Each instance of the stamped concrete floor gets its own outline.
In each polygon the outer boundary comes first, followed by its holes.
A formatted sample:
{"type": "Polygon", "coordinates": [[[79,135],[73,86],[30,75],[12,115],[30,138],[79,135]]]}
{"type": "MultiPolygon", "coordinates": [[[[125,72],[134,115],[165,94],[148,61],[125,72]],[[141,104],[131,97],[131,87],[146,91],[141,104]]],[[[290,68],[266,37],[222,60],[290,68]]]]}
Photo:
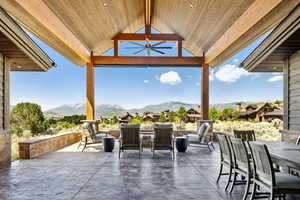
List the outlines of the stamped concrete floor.
{"type": "MultiPolygon", "coordinates": [[[[152,154],[147,148],[142,154],[141,160],[138,157],[138,153],[134,151],[126,151],[119,160],[117,153],[108,153],[93,151],[88,149],[88,152],[77,152],[72,150],[75,146],[57,152],[51,153],[41,157],[31,160],[22,160],[13,162],[10,168],[4,169],[0,169],[0,200],[10,199],[15,200],[54,200],[58,199],[67,200],[71,199],[78,200],[163,200],[185,200],[192,199],[215,200],[241,200],[243,192],[244,186],[237,186],[232,195],[227,194],[224,190],[225,177],[221,180],[219,184],[215,184],[219,165],[219,153],[217,150],[211,153],[206,149],[194,147],[189,148],[187,153],[176,153],[176,159],[173,161],[169,152],[158,152],[155,158],[152,158],[152,154]]],[[[291,197],[288,199],[300,199],[296,197],[291,197]]]]}

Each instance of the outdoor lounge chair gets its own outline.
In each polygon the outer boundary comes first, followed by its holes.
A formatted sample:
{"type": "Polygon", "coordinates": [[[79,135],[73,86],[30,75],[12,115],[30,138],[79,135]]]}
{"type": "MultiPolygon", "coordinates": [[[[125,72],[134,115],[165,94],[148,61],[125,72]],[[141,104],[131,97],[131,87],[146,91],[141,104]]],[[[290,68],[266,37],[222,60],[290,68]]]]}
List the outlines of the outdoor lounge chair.
{"type": "Polygon", "coordinates": [[[214,150],[213,142],[212,142],[210,137],[208,137],[210,127],[209,123],[203,123],[198,129],[196,134],[188,134],[187,136],[188,144],[198,144],[196,145],[200,147],[204,146],[207,147],[211,152],[211,146],[214,150]]]}
{"type": "Polygon", "coordinates": [[[173,125],[171,124],[155,124],[154,127],[154,135],[152,143],[153,158],[156,150],[170,150],[171,153],[172,151],[173,160],[174,158],[174,146],[173,129],[173,125]]]}
{"type": "Polygon", "coordinates": [[[139,157],[140,159],[141,151],[140,132],[140,125],[138,124],[122,124],[121,127],[121,134],[119,140],[119,159],[120,157],[121,151],[124,152],[124,150],[138,150],[139,152],[139,157]]]}
{"type": "Polygon", "coordinates": [[[92,123],[88,122],[86,122],[82,125],[88,130],[88,135],[84,136],[82,136],[81,140],[78,146],[78,149],[82,144],[83,142],[84,146],[81,152],[83,152],[87,146],[87,145],[101,143],[103,142],[103,137],[106,137],[107,135],[107,133],[101,132],[96,132],[94,127],[92,123]]]}

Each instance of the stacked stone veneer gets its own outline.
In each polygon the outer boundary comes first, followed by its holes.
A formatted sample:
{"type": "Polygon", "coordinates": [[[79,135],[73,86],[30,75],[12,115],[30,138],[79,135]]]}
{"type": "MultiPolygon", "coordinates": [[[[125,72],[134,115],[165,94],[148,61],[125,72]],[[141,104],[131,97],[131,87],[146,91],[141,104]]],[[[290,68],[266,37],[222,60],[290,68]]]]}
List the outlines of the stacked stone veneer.
{"type": "Polygon", "coordinates": [[[55,151],[66,146],[76,143],[76,142],[80,141],[80,133],[78,132],[72,132],[70,133],[65,133],[53,136],[45,137],[47,138],[34,139],[26,141],[20,142],[19,145],[19,153],[20,159],[29,159],[37,157],[50,152],[55,151]]]}
{"type": "Polygon", "coordinates": [[[11,141],[10,132],[8,131],[0,131],[0,168],[10,163],[11,157],[11,141]]]}

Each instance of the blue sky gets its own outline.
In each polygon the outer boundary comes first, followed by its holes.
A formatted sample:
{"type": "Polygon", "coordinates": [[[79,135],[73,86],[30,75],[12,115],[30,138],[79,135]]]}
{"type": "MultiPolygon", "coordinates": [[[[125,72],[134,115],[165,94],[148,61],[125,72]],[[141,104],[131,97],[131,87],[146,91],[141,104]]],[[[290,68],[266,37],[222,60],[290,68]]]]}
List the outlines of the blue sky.
{"type": "MultiPolygon", "coordinates": [[[[117,104],[127,108],[138,108],[150,104],[155,104],[168,101],[181,101],[191,103],[200,103],[200,69],[194,68],[179,68],[166,67],[162,68],[96,68],[95,75],[95,104],[117,104]]],[[[63,104],[68,104],[85,103],[85,96],[86,92],[85,83],[85,68],[81,67],[75,65],[55,51],[36,38],[32,37],[38,44],[55,62],[58,66],[46,72],[11,72],[11,104],[14,105],[20,102],[28,101],[41,104],[43,111],[63,104]]],[[[265,101],[283,99],[283,87],[282,74],[266,73],[248,73],[242,69],[238,68],[238,64],[266,37],[264,36],[218,67],[211,69],[210,76],[210,103],[225,103],[239,101],[265,101]]],[[[124,42],[121,46],[120,55],[132,55],[137,49],[125,49],[134,45],[124,42]]],[[[173,50],[164,50],[168,56],[176,55],[176,51],[174,47],[173,50]]],[[[169,42],[160,46],[170,46],[175,47],[175,44],[169,42]]],[[[111,55],[113,51],[108,51],[105,55],[111,55]]],[[[184,52],[184,55],[191,56],[188,52],[184,52]]],[[[144,51],[137,55],[145,55],[144,51]]],[[[151,55],[160,55],[156,53],[151,55]]]]}

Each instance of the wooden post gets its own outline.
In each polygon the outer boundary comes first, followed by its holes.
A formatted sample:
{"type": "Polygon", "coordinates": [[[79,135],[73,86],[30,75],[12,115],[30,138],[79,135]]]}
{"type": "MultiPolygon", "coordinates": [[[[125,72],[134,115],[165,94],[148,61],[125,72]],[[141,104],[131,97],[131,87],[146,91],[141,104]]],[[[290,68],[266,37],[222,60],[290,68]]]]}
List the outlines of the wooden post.
{"type": "Polygon", "coordinates": [[[178,51],[178,57],[182,57],[182,40],[179,40],[178,43],[178,47],[177,45],[178,51]]]}
{"type": "Polygon", "coordinates": [[[202,70],[201,73],[202,77],[201,78],[201,105],[202,119],[204,120],[208,120],[209,118],[209,65],[205,63],[205,57],[203,56],[202,70]]]}
{"type": "Polygon", "coordinates": [[[114,57],[118,57],[119,56],[118,53],[119,47],[118,49],[119,43],[119,41],[118,40],[114,40],[114,57]]]}
{"type": "Polygon", "coordinates": [[[86,79],[87,86],[86,91],[87,89],[86,109],[86,119],[89,120],[94,120],[95,111],[94,108],[94,65],[92,61],[89,63],[87,63],[86,70],[87,70],[86,79]]]}

